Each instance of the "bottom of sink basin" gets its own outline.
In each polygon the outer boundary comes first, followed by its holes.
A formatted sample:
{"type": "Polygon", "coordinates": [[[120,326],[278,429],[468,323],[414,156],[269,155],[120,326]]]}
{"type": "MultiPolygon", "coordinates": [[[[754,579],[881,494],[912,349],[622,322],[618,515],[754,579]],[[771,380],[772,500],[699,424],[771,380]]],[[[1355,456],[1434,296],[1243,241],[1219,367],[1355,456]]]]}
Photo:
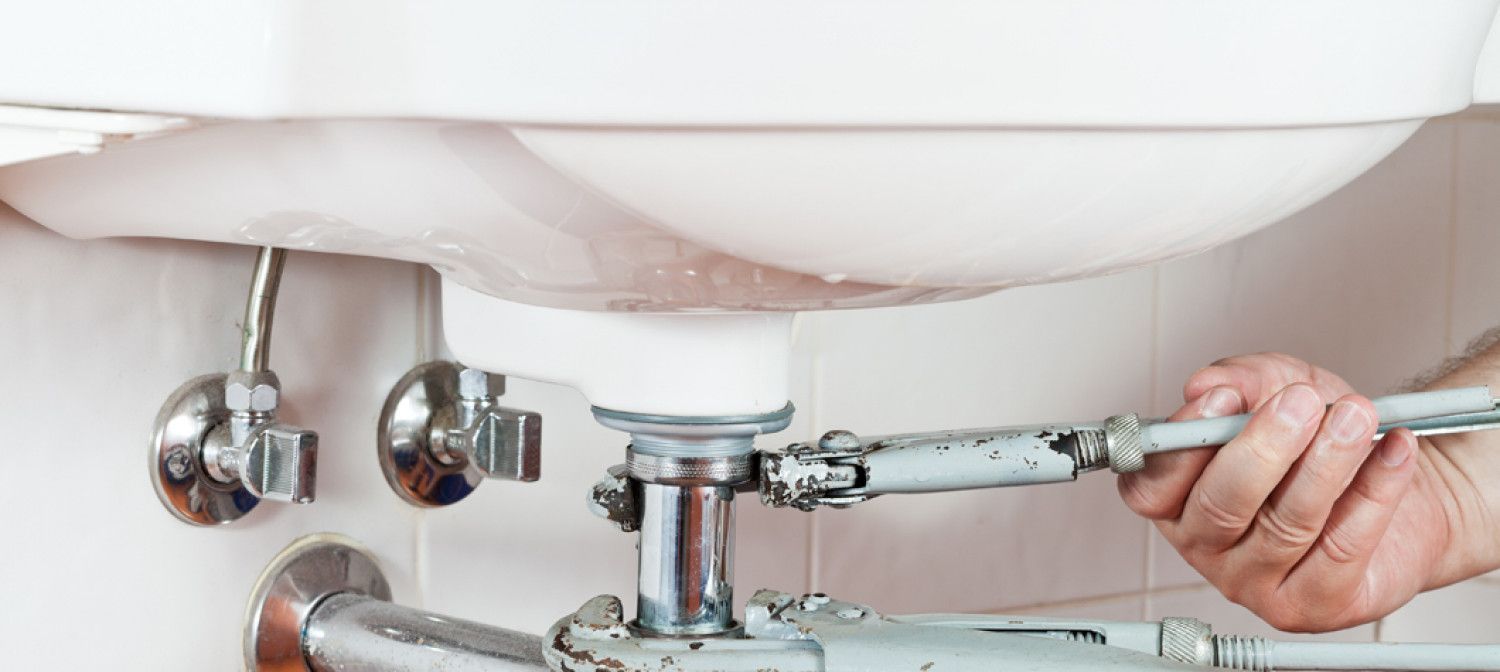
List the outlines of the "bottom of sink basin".
{"type": "Polygon", "coordinates": [[[1392,151],[1420,125],[1420,120],[1319,127],[1202,130],[922,129],[662,129],[547,127],[435,121],[335,120],[217,123],[109,147],[98,154],[54,157],[0,168],[0,199],[42,224],[72,237],[151,236],[230,242],[396,258],[432,264],[453,282],[512,301],[572,309],[661,312],[825,309],[907,304],[972,297],[998,288],[1096,275],[1199,251],[1266,226],[1330,193],[1392,151]]]}

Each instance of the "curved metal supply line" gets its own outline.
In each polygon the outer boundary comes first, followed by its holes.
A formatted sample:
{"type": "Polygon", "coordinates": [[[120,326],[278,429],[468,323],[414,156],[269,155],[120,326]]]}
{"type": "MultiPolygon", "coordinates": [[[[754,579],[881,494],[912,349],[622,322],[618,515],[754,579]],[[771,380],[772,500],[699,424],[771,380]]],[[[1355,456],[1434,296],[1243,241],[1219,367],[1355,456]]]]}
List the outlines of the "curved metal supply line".
{"type": "Polygon", "coordinates": [[[268,370],[271,332],[277,294],[286,256],[286,250],[267,246],[260,249],[250,287],[243,324],[240,369],[247,372],[263,372],[268,370]]]}

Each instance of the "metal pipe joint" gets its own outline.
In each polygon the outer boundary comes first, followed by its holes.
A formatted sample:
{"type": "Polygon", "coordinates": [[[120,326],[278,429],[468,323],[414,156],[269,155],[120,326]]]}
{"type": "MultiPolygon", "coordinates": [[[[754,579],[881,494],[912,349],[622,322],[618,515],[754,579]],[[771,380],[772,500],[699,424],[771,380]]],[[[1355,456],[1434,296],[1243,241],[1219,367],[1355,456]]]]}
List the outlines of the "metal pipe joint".
{"type": "Polygon", "coordinates": [[[648,634],[664,636],[706,636],[732,634],[740,625],[733,620],[733,572],[734,502],[736,489],[754,482],[754,437],[761,433],[778,431],[789,424],[792,410],[789,406],[773,414],[751,416],[702,418],[640,415],[595,408],[595,417],[606,426],[630,433],[624,468],[615,470],[591,492],[592,506],[625,530],[636,530],[640,533],[636,629],[648,634]]]}

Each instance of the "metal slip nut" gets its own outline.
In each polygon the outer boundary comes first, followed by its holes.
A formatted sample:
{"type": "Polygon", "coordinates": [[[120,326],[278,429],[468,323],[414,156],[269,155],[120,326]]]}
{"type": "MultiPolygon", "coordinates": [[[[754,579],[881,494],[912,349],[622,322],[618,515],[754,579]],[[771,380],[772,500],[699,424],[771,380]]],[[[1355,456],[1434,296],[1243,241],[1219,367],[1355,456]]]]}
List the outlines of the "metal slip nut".
{"type": "Polygon", "coordinates": [[[737,485],[750,481],[756,474],[754,454],[684,457],[656,455],[641,453],[632,446],[627,452],[627,467],[632,478],[643,483],[696,486],[703,485],[737,485]]]}
{"type": "Polygon", "coordinates": [[[1161,621],[1161,656],[1173,661],[1198,665],[1213,665],[1212,629],[1210,625],[1197,619],[1177,617],[1163,617],[1161,621]]]}
{"type": "Polygon", "coordinates": [[[1105,436],[1110,468],[1117,474],[1131,473],[1143,470],[1145,466],[1140,418],[1135,414],[1110,416],[1105,422],[1105,436]]]}

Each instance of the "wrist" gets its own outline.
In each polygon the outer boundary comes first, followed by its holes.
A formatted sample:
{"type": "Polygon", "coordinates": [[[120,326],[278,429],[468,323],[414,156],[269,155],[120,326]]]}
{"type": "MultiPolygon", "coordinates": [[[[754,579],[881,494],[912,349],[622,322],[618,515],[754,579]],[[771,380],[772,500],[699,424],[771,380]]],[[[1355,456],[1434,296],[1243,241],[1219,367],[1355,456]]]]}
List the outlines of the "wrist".
{"type": "Polygon", "coordinates": [[[1431,570],[1424,583],[1424,590],[1440,587],[1500,568],[1500,461],[1491,458],[1500,448],[1500,435],[1486,432],[1443,435],[1419,438],[1419,471],[1408,497],[1413,499],[1414,511],[1431,520],[1441,541],[1431,551],[1431,570]]]}

